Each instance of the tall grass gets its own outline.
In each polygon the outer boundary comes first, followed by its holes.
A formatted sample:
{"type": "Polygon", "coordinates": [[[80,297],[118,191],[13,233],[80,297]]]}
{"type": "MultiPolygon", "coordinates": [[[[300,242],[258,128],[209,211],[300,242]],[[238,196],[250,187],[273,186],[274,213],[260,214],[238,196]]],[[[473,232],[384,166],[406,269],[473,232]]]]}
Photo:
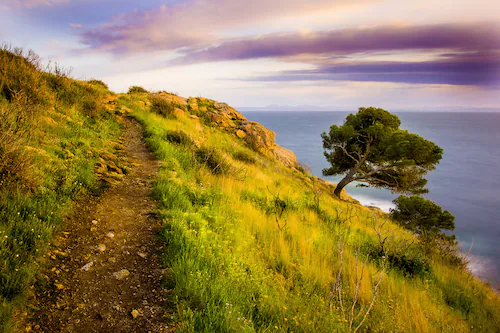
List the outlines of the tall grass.
{"type": "Polygon", "coordinates": [[[496,332],[500,318],[500,303],[487,286],[475,280],[461,267],[442,264],[438,258],[425,257],[416,237],[387,220],[386,216],[355,204],[334,199],[330,186],[313,181],[306,175],[291,170],[248,149],[244,144],[218,129],[202,126],[197,120],[187,119],[171,120],[137,107],[134,115],[145,127],[148,145],[164,163],[154,187],[154,196],[161,204],[161,215],[167,221],[162,235],[167,246],[163,263],[169,268],[165,286],[172,291],[171,305],[177,310],[174,320],[182,332],[350,332],[361,323],[361,331],[386,332],[447,332],[466,331],[481,327],[481,331],[496,332]],[[225,156],[225,161],[231,168],[245,168],[246,178],[238,178],[229,173],[216,173],[205,167],[202,159],[193,159],[197,145],[184,145],[169,136],[170,131],[180,131],[205,147],[225,156]],[[336,278],[341,267],[340,293],[342,304],[334,288],[336,278]],[[339,239],[344,243],[341,263],[339,253],[339,239]],[[373,287],[381,276],[385,272],[378,291],[373,287]],[[354,315],[349,324],[351,308],[354,315]],[[363,267],[363,279],[358,278],[363,267]]]}

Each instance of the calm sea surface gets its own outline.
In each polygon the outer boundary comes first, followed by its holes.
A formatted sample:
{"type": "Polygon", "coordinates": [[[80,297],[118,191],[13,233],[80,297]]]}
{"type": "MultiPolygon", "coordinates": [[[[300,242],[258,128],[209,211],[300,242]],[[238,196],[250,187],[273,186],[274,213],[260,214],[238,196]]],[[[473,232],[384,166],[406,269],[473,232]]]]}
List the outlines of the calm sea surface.
{"type": "MultiPolygon", "coordinates": [[[[468,113],[396,112],[402,123],[401,127],[432,141],[444,149],[443,158],[437,168],[427,176],[429,193],[425,196],[455,215],[455,233],[459,240],[461,248],[466,251],[472,246],[471,269],[478,276],[489,281],[495,286],[500,286],[500,113],[468,113]]],[[[350,112],[295,112],[273,111],[271,112],[243,112],[249,120],[258,122],[277,133],[276,140],[278,144],[295,152],[299,161],[308,164],[315,175],[322,177],[322,169],[329,166],[323,154],[321,133],[327,131],[332,124],[341,125],[350,112]]],[[[371,188],[357,187],[351,184],[346,188],[347,192],[365,205],[375,205],[387,211],[393,206],[391,201],[396,197],[390,191],[371,188]]],[[[329,177],[336,183],[341,177],[329,177]]]]}

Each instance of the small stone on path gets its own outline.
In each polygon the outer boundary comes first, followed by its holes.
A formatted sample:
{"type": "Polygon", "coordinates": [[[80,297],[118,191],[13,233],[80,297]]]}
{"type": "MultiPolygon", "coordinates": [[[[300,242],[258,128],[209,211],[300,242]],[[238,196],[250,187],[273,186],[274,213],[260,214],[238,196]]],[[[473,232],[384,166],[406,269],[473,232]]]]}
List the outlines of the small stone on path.
{"type": "Polygon", "coordinates": [[[137,252],[137,253],[141,258],[145,259],[147,256],[147,254],[143,252],[137,252]]]}
{"type": "Polygon", "coordinates": [[[98,223],[98,221],[96,220],[92,220],[92,224],[95,225],[99,224],[98,223]]]}
{"type": "Polygon", "coordinates": [[[135,319],[139,316],[139,311],[135,309],[134,308],[131,312],[131,316],[135,319]]]}
{"type": "Polygon", "coordinates": [[[130,272],[128,270],[124,269],[121,270],[114,273],[113,274],[113,275],[116,279],[121,280],[129,276],[130,274],[130,272]]]}
{"type": "Polygon", "coordinates": [[[86,264],[82,267],[81,266],[81,271],[88,271],[93,264],[92,260],[91,262],[90,262],[86,264]]]}
{"type": "Polygon", "coordinates": [[[112,233],[110,232],[106,234],[106,237],[110,238],[114,238],[116,236],[112,233]]]}

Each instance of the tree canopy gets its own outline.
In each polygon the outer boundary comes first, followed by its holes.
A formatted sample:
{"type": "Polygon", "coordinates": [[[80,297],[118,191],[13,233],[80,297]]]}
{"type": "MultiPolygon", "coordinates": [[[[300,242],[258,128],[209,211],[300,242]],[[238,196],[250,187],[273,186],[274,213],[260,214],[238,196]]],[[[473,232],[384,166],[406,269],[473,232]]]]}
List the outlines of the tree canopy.
{"type": "Polygon", "coordinates": [[[448,230],[453,230],[455,226],[454,223],[454,216],[447,211],[443,211],[440,206],[431,201],[419,196],[414,196],[408,197],[404,196],[400,196],[392,202],[394,202],[396,206],[391,212],[391,217],[408,229],[422,236],[432,237],[440,235],[443,229],[448,230]]]}
{"type": "Polygon", "coordinates": [[[363,182],[375,187],[387,188],[394,192],[413,194],[419,194],[428,192],[425,188],[427,181],[424,177],[427,172],[434,169],[442,157],[442,149],[431,141],[425,139],[418,135],[399,128],[401,123],[398,117],[381,108],[368,107],[359,109],[358,113],[349,115],[342,126],[332,125],[328,134],[323,132],[322,136],[326,159],[332,166],[323,170],[325,176],[345,174],[344,178],[336,185],[335,194],[339,197],[343,188],[352,181],[363,182]]]}

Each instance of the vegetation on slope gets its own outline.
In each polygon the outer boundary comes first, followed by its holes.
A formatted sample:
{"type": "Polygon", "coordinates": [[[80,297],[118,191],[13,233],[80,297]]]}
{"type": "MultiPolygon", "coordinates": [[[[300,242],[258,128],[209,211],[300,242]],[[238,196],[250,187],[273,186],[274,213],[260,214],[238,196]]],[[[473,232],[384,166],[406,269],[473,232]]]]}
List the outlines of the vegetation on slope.
{"type": "Polygon", "coordinates": [[[73,80],[57,67],[52,72],[42,71],[39,59],[33,52],[25,53],[21,50],[4,47],[0,49],[0,332],[10,331],[10,317],[15,306],[24,303],[27,295],[34,291],[34,283],[46,283],[40,273],[39,266],[54,232],[71,210],[73,200],[81,198],[85,195],[99,192],[103,185],[96,174],[96,165],[100,166],[104,177],[120,176],[107,173],[107,166],[119,161],[113,153],[119,146],[120,125],[105,108],[104,100],[112,94],[102,82],[94,80],[89,82],[73,80]]]}
{"type": "Polygon", "coordinates": [[[100,191],[102,179],[112,182],[122,177],[116,156],[112,154],[119,146],[120,124],[106,108],[105,102],[116,103],[117,109],[132,114],[145,126],[147,143],[163,163],[152,193],[161,205],[160,216],[166,221],[162,236],[167,246],[163,260],[166,267],[165,288],[170,290],[170,304],[175,313],[171,323],[180,331],[191,332],[341,332],[357,331],[392,332],[495,332],[500,326],[500,303],[497,295],[486,285],[473,278],[453,248],[442,246],[423,247],[414,234],[388,219],[387,215],[335,197],[332,185],[306,173],[296,165],[293,154],[274,144],[274,133],[250,121],[225,104],[202,98],[187,99],[168,93],[151,94],[137,86],[125,95],[113,96],[104,83],[95,80],[87,82],[72,80],[58,69],[50,73],[41,71],[37,55],[2,49],[0,53],[0,255],[0,331],[9,329],[7,323],[13,308],[23,302],[34,283],[43,284],[44,278],[37,276],[40,262],[53,233],[71,209],[72,200],[100,191]]]}
{"type": "Polygon", "coordinates": [[[188,114],[190,110],[214,111],[213,106],[203,100],[183,108],[185,113],[166,117],[148,110],[147,101],[140,102],[145,96],[134,95],[119,98],[134,111],[133,115],[145,126],[147,144],[164,163],[154,187],[154,196],[160,203],[165,225],[163,237],[167,246],[164,262],[168,269],[165,286],[171,290],[171,301],[177,312],[174,321],[185,332],[253,332],[286,331],[293,332],[370,331],[439,332],[476,331],[495,332],[500,324],[500,304],[498,298],[490,288],[472,277],[454,248],[436,246],[431,249],[424,249],[415,235],[389,220],[387,215],[334,197],[334,187],[295,168],[285,166],[274,158],[253,151],[247,140],[236,137],[233,129],[188,114]]]}

